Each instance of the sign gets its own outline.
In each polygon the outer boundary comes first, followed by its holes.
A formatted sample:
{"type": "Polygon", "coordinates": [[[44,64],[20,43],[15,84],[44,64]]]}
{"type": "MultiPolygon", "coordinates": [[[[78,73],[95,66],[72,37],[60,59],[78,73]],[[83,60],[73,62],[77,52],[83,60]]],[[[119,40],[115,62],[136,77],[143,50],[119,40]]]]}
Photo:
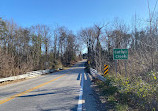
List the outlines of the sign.
{"type": "Polygon", "coordinates": [[[113,59],[116,60],[123,60],[128,59],[128,49],[113,49],[113,59]]]}
{"type": "Polygon", "coordinates": [[[90,61],[88,61],[88,64],[90,64],[90,61]]]}
{"type": "Polygon", "coordinates": [[[104,65],[104,75],[105,77],[108,73],[108,65],[104,65]]]}

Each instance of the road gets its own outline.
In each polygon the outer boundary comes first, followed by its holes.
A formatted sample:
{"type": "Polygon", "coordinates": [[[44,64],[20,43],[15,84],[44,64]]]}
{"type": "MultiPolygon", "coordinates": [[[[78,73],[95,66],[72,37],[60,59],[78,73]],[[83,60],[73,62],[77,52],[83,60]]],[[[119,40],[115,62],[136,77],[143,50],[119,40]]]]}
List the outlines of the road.
{"type": "Polygon", "coordinates": [[[93,96],[93,91],[91,87],[90,76],[90,75],[84,72],[84,61],[83,61],[76,64],[72,67],[69,69],[49,74],[34,78],[11,84],[6,85],[4,86],[0,86],[0,111],[78,111],[76,110],[81,111],[97,111],[97,107],[96,103],[95,96],[93,96]]]}

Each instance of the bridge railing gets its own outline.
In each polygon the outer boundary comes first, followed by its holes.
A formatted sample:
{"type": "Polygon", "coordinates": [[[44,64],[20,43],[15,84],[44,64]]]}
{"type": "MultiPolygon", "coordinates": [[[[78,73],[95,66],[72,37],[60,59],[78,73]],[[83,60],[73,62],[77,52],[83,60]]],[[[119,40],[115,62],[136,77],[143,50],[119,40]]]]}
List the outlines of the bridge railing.
{"type": "Polygon", "coordinates": [[[17,80],[26,78],[30,78],[38,76],[45,74],[54,72],[56,70],[53,69],[49,70],[51,69],[48,69],[44,70],[40,70],[36,71],[28,72],[25,74],[20,75],[16,76],[8,77],[4,78],[0,78],[0,83],[3,82],[17,80]]]}
{"type": "Polygon", "coordinates": [[[106,78],[105,78],[99,74],[98,74],[97,70],[96,70],[92,68],[90,68],[90,72],[92,75],[94,77],[104,82],[106,81],[106,78]]]}

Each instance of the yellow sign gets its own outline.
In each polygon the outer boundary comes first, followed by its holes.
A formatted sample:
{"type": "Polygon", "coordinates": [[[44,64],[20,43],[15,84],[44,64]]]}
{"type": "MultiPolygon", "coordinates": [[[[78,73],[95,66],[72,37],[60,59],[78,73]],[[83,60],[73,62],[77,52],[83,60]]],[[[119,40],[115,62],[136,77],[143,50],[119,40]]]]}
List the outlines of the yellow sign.
{"type": "Polygon", "coordinates": [[[108,65],[104,65],[104,75],[105,77],[108,73],[108,65]]]}
{"type": "Polygon", "coordinates": [[[90,64],[90,61],[88,61],[88,64],[90,64]]]}

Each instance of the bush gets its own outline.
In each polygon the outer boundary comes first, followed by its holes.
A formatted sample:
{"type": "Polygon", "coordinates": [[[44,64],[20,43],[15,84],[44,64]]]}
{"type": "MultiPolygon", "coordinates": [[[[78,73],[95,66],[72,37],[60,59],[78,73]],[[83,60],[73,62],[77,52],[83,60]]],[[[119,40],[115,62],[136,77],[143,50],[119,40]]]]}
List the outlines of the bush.
{"type": "MultiPolygon", "coordinates": [[[[151,76],[149,77],[154,79],[153,80],[152,82],[148,82],[144,79],[142,77],[132,78],[126,78],[122,76],[118,75],[118,77],[109,75],[107,76],[107,80],[105,83],[101,82],[102,81],[97,82],[98,87],[101,89],[102,93],[107,99],[108,104],[109,103],[113,102],[117,103],[112,105],[116,105],[113,108],[118,111],[125,111],[131,109],[129,108],[146,111],[150,110],[150,111],[154,110],[157,111],[158,109],[158,104],[157,106],[158,100],[158,82],[156,76],[157,78],[157,73],[150,72],[148,75],[151,76]]],[[[151,80],[153,79],[149,79],[151,80]]]]}

